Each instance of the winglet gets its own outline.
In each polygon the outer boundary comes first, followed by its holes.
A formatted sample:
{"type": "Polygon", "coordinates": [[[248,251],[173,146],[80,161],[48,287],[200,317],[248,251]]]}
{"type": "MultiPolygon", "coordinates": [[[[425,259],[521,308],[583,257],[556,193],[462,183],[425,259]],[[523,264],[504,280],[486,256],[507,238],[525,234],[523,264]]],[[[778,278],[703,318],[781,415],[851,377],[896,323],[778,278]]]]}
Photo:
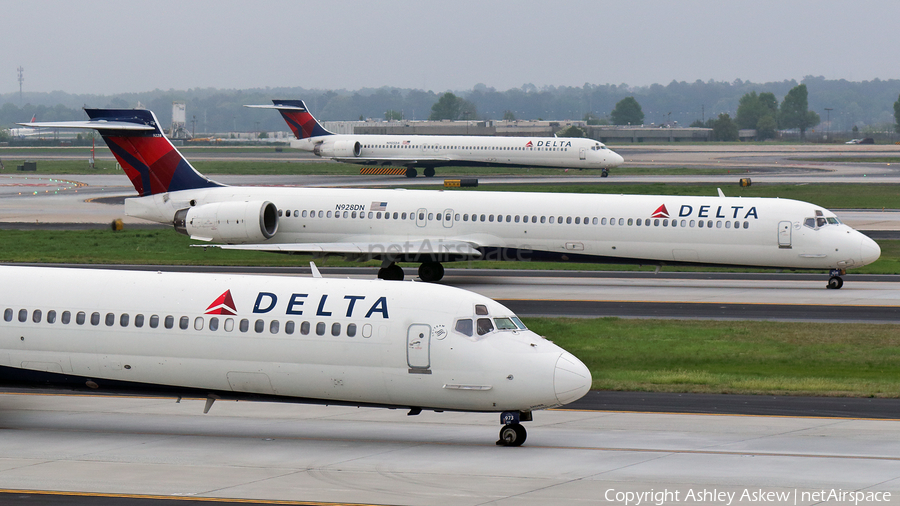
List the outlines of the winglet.
{"type": "Polygon", "coordinates": [[[721,189],[722,188],[717,188],[718,194],[718,196],[724,198],[725,196],[725,195],[721,189]]]}
{"type": "Polygon", "coordinates": [[[310,261],[310,266],[313,278],[322,278],[322,276],[317,267],[314,261],[310,261]]]}

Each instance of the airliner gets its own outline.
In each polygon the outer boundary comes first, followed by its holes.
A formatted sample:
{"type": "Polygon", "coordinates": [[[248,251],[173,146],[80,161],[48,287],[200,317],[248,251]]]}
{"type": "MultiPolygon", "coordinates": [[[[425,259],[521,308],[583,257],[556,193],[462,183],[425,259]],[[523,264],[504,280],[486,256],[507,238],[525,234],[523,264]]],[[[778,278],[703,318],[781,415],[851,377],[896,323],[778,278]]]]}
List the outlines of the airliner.
{"type": "Polygon", "coordinates": [[[141,197],[125,199],[125,213],[130,216],[170,225],[193,238],[218,248],[321,255],[336,254],[358,260],[379,259],[382,263],[377,277],[401,281],[405,273],[395,262],[419,262],[418,276],[424,281],[439,281],[445,272],[442,262],[473,259],[578,261],[583,262],[757,267],[830,271],[827,288],[841,288],[846,270],[869,264],[880,258],[880,249],[876,242],[841,222],[834,213],[814,204],[789,199],[727,197],[720,191],[718,196],[625,195],[423,190],[228,186],[212,181],[196,171],[163,134],[152,111],[141,109],[85,109],[90,121],[26,124],[38,127],[98,129],[141,197]]]}
{"type": "Polygon", "coordinates": [[[6,385],[38,385],[98,392],[123,392],[207,398],[206,412],[217,398],[409,409],[410,416],[425,410],[501,413],[500,445],[520,446],[528,434],[520,422],[532,420],[532,411],[565,405],[582,397],[591,387],[591,372],[578,358],[528,329],[512,311],[489,298],[460,289],[427,283],[322,278],[313,264],[314,277],[298,277],[9,266],[0,266],[0,277],[8,289],[0,291],[0,382],[6,385]]]}
{"type": "MultiPolygon", "coordinates": [[[[10,137],[20,139],[40,135],[40,129],[34,128],[29,128],[13,128],[8,130],[10,137]]],[[[36,122],[36,115],[33,116],[30,122],[32,123],[36,122]]]]}
{"type": "Polygon", "coordinates": [[[346,163],[373,165],[398,165],[407,167],[406,176],[412,178],[419,175],[415,167],[424,167],[424,176],[434,177],[435,167],[446,166],[570,168],[585,169],[600,169],[605,178],[609,169],[618,166],[625,160],[599,141],[584,138],[420,135],[349,135],[335,134],[322,127],[308,110],[303,100],[273,100],[273,105],[248,105],[244,107],[275,109],[279,111],[298,140],[292,142],[291,147],[312,152],[317,155],[346,163]]]}

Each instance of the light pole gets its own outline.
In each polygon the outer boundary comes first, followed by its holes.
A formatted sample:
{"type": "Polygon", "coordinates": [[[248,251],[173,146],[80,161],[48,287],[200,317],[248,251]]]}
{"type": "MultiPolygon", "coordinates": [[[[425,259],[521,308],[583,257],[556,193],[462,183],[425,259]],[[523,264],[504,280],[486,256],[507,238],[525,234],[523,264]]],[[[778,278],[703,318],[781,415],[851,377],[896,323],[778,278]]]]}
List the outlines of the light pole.
{"type": "Polygon", "coordinates": [[[830,112],[834,109],[832,108],[825,108],[827,120],[826,118],[827,127],[826,139],[827,141],[830,136],[830,126],[831,128],[830,119],[830,112]]]}

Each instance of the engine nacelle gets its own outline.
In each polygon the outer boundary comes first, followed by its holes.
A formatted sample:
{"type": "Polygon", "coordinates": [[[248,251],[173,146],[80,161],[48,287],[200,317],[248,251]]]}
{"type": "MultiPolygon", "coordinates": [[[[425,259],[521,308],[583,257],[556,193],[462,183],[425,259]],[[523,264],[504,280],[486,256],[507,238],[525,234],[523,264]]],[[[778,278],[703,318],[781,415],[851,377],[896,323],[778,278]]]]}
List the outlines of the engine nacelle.
{"type": "Polygon", "coordinates": [[[337,158],[344,158],[359,157],[361,153],[361,143],[357,141],[347,140],[330,143],[326,142],[315,146],[314,151],[315,155],[337,158]]]}
{"type": "Polygon", "coordinates": [[[175,214],[173,225],[177,231],[198,240],[223,242],[229,244],[252,243],[261,242],[272,237],[276,233],[278,224],[277,209],[273,203],[266,201],[232,201],[206,204],[179,210],[175,214]]]}

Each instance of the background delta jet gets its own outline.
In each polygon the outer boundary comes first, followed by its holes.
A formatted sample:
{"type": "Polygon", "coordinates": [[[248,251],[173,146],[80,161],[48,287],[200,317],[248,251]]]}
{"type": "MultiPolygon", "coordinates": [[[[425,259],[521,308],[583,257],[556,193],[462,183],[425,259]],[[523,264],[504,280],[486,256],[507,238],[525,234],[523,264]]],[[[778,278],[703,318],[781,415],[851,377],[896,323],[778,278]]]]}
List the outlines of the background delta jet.
{"type": "Polygon", "coordinates": [[[366,280],[5,266],[0,268],[3,286],[0,290],[0,383],[64,387],[93,392],[122,392],[207,398],[207,412],[215,399],[240,399],[401,408],[416,414],[423,410],[501,412],[500,445],[519,446],[527,435],[519,421],[530,421],[533,411],[563,405],[584,396],[592,384],[590,372],[582,362],[558,346],[528,330],[510,310],[488,298],[456,288],[423,283],[400,283],[366,280]]]}
{"type": "Polygon", "coordinates": [[[845,270],[874,262],[881,254],[876,242],[841,222],[833,213],[815,204],[787,199],[683,196],[443,191],[427,190],[225,186],[200,175],[165,137],[154,114],[144,109],[85,109],[91,121],[27,124],[36,127],[97,128],[141,197],[126,199],[125,211],[130,216],[173,225],[180,232],[223,248],[289,253],[336,254],[355,259],[379,259],[383,264],[377,276],[386,279],[403,279],[404,272],[395,262],[420,262],[418,274],[423,281],[439,281],[445,272],[441,262],[470,259],[578,261],[582,262],[707,265],[830,270],[828,288],[841,288],[845,270]]]}
{"type": "Polygon", "coordinates": [[[324,129],[310,113],[302,100],[273,100],[274,105],[249,105],[244,107],[278,109],[298,140],[290,146],[341,162],[357,164],[407,166],[406,177],[417,177],[416,167],[423,167],[425,176],[434,176],[436,167],[445,166],[577,168],[582,169],[600,169],[605,177],[609,168],[621,165],[623,158],[598,141],[584,138],[417,135],[352,135],[334,134],[324,129]]]}

